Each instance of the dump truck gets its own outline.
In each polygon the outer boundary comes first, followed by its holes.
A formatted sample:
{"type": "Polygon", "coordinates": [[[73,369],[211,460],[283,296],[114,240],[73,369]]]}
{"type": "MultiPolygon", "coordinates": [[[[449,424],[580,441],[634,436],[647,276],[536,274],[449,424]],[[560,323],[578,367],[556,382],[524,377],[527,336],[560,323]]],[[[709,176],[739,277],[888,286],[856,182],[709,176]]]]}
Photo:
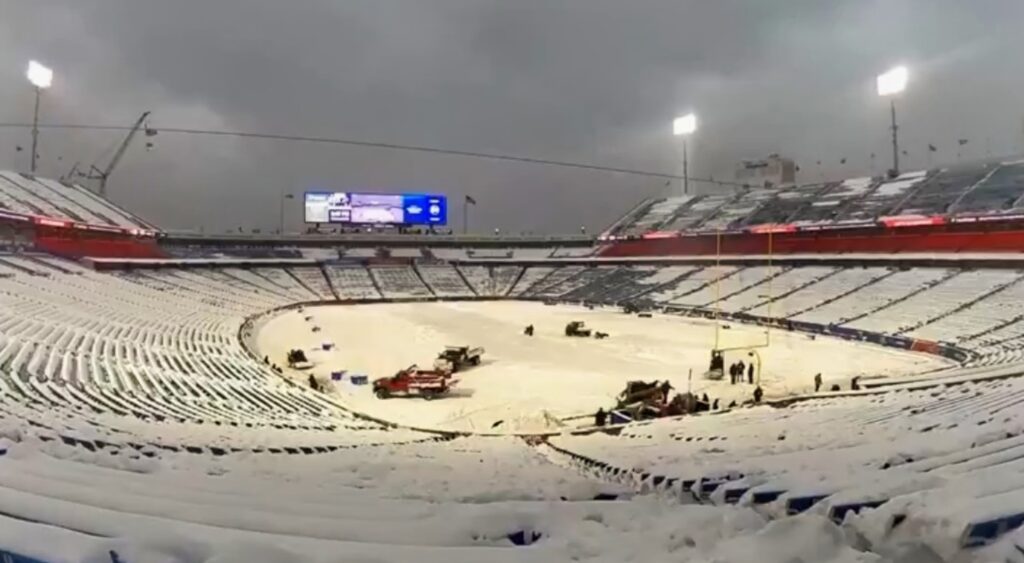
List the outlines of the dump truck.
{"type": "Polygon", "coordinates": [[[439,353],[434,363],[435,369],[447,371],[453,373],[460,371],[470,366],[475,366],[480,364],[485,349],[481,347],[459,346],[447,346],[443,351],[439,353]]]}

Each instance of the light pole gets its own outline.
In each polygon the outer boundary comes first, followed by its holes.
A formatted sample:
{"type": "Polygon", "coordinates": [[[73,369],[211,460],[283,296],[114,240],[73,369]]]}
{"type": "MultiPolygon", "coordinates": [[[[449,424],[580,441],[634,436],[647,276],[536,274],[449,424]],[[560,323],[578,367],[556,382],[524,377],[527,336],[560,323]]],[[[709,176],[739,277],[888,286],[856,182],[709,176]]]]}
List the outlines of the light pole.
{"type": "Polygon", "coordinates": [[[877,77],[877,91],[879,96],[890,98],[892,143],[893,149],[893,166],[891,174],[894,177],[899,175],[899,160],[898,129],[896,117],[895,100],[895,96],[901,93],[905,90],[908,79],[908,71],[906,67],[902,66],[897,66],[877,77]]]}
{"type": "Polygon", "coordinates": [[[29,62],[26,75],[29,81],[35,87],[35,100],[32,133],[31,164],[30,170],[33,175],[36,172],[38,152],[37,153],[39,129],[38,131],[38,125],[41,91],[52,86],[53,74],[53,70],[33,60],[29,62]]]}
{"type": "Polygon", "coordinates": [[[685,115],[677,118],[673,122],[673,134],[678,137],[682,137],[683,151],[683,195],[688,194],[688,159],[687,138],[697,130],[697,119],[695,113],[689,113],[685,115]]]}

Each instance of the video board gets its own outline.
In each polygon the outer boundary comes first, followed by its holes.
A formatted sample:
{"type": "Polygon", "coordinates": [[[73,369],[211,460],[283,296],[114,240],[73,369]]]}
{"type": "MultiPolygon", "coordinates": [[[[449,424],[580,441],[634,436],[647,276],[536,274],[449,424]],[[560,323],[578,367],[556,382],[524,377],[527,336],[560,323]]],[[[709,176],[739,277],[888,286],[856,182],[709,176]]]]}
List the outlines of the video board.
{"type": "Polygon", "coordinates": [[[305,222],[311,223],[366,224],[423,225],[445,225],[447,221],[447,199],[445,195],[413,193],[391,194],[377,194],[353,192],[305,192],[305,222]]]}

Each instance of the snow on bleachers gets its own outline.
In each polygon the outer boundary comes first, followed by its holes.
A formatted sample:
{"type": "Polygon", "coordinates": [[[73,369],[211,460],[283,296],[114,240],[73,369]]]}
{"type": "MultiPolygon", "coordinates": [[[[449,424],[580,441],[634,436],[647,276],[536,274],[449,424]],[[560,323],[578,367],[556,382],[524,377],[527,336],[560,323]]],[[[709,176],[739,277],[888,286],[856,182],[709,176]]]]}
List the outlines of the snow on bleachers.
{"type": "Polygon", "coordinates": [[[40,177],[33,177],[9,171],[0,171],[0,206],[16,213],[38,215],[90,224],[128,228],[153,228],[145,222],[93,194],[81,186],[64,184],[40,177]]]}
{"type": "Polygon", "coordinates": [[[552,439],[553,446],[632,472],[626,476],[640,483],[669,482],[668,489],[715,504],[756,505],[767,516],[780,518],[811,509],[865,536],[877,551],[912,539],[918,545],[927,545],[948,560],[978,537],[986,544],[1008,528],[986,536],[978,528],[982,523],[1020,513],[1019,502],[1024,486],[1019,476],[1024,440],[1018,434],[1024,420],[1018,406],[1024,402],[1024,380],[1020,378],[919,391],[806,401],[782,409],[767,407],[737,410],[715,416],[668,419],[623,428],[621,434],[561,435],[552,439]],[[861,511],[868,506],[879,510],[861,511]]]}
{"type": "Polygon", "coordinates": [[[1020,212],[1024,207],[1024,161],[970,164],[937,171],[920,171],[906,172],[893,179],[863,177],[847,179],[841,182],[812,184],[778,189],[750,189],[737,193],[722,193],[709,196],[686,196],[656,200],[642,205],[618,221],[608,234],[617,237],[638,236],[654,231],[700,231],[729,230],[772,223],[788,223],[796,225],[869,223],[883,216],[900,215],[995,215],[1020,212]]]}
{"type": "Polygon", "coordinates": [[[297,293],[284,288],[260,275],[249,270],[238,268],[224,268],[221,272],[253,285],[261,290],[282,298],[291,302],[298,301],[302,301],[304,296],[307,301],[312,297],[308,292],[301,292],[297,293]]]}
{"type": "Polygon", "coordinates": [[[495,296],[495,286],[490,267],[481,265],[473,265],[463,264],[456,267],[478,296],[495,296]]]}
{"type": "MultiPolygon", "coordinates": [[[[169,268],[104,274],[53,257],[0,255],[0,434],[4,435],[0,482],[6,502],[0,522],[0,550],[21,533],[32,539],[35,555],[56,561],[69,551],[110,557],[109,550],[133,549],[131,560],[166,559],[168,546],[212,560],[315,560],[327,552],[387,563],[418,557],[425,561],[518,563],[580,559],[581,550],[612,560],[670,560],[693,555],[716,561],[748,561],[759,548],[785,561],[871,557],[913,544],[951,561],[992,553],[963,551],[1005,537],[1018,543],[1024,462],[1024,378],[836,397],[819,397],[786,406],[758,407],[623,426],[617,434],[560,434],[532,448],[519,438],[455,438],[384,426],[355,416],[325,396],[287,382],[241,348],[245,319],[312,293],[327,280],[319,268],[169,268]],[[598,503],[589,499],[635,490],[652,494],[598,503]],[[512,548],[512,537],[545,538],[528,549],[512,548]],[[703,507],[678,503],[678,497],[699,496],[703,507]],[[768,523],[807,510],[807,516],[768,523]]],[[[772,282],[782,311],[791,298],[803,310],[857,288],[886,295],[888,312],[928,310],[928,293],[940,317],[928,326],[981,326],[952,320],[959,315],[995,314],[991,326],[1024,315],[1018,283],[996,292],[1020,274],[1007,270],[958,271],[924,268],[892,273],[882,268],[845,269],[823,266],[780,270],[772,282]]],[[[760,293],[767,267],[653,266],[535,267],[466,265],[428,274],[420,267],[427,280],[468,279],[474,288],[494,286],[584,298],[651,290],[679,279],[742,290],[722,303],[740,309],[742,295],[760,293]]],[[[995,361],[1020,361],[1024,328],[1013,324],[972,340],[969,345],[1000,353],[995,361]]],[[[423,284],[411,267],[373,267],[373,278],[392,288],[423,284]]],[[[325,265],[337,287],[352,287],[343,271],[367,269],[325,265]]]]}
{"type": "Polygon", "coordinates": [[[934,215],[943,214],[973,186],[987,176],[991,170],[981,167],[973,166],[969,167],[946,169],[940,171],[925,184],[919,187],[916,192],[893,214],[906,215],[934,215]]]}
{"type": "Polygon", "coordinates": [[[495,296],[501,296],[510,295],[514,285],[516,285],[520,278],[523,274],[524,268],[520,266],[493,266],[491,269],[494,286],[493,292],[495,296]]]}
{"type": "Polygon", "coordinates": [[[22,187],[39,197],[50,201],[59,206],[62,211],[77,221],[91,224],[116,226],[116,224],[95,213],[88,207],[82,205],[77,198],[68,197],[67,194],[74,190],[62,189],[55,189],[54,186],[61,186],[56,183],[46,182],[38,178],[29,178],[22,176],[14,177],[8,173],[7,178],[12,182],[16,182],[22,187]]]}
{"type": "Polygon", "coordinates": [[[526,268],[513,287],[509,290],[508,295],[513,296],[521,296],[533,286],[543,280],[558,268],[554,266],[531,266],[526,268]]]}
{"type": "Polygon", "coordinates": [[[629,493],[628,485],[604,483],[573,468],[553,463],[518,438],[469,438],[436,441],[428,436],[395,445],[247,454],[163,450],[151,446],[127,447],[116,441],[96,449],[91,440],[77,440],[49,429],[27,427],[0,472],[6,503],[0,519],[6,559],[21,561],[29,558],[7,556],[6,550],[31,553],[34,561],[169,561],[167,553],[200,555],[174,556],[180,561],[324,561],[324,554],[344,553],[342,560],[399,563],[411,560],[448,563],[566,561],[578,558],[579,545],[618,557],[628,549],[617,544],[628,538],[657,561],[675,549],[654,539],[667,534],[656,523],[667,520],[713,537],[734,527],[704,523],[706,516],[681,506],[653,509],[652,499],[594,502],[595,497],[629,493]],[[513,542],[532,542],[543,536],[555,536],[566,542],[545,542],[518,549],[513,542]],[[606,523],[597,537],[586,523],[598,520],[606,523]],[[67,554],[102,554],[85,559],[67,554]]]}
{"type": "Polygon", "coordinates": [[[614,234],[621,236],[637,236],[653,230],[658,230],[659,226],[682,208],[689,204],[696,197],[692,196],[681,196],[667,198],[656,202],[652,202],[644,213],[628,224],[619,226],[614,234]]]}
{"type": "Polygon", "coordinates": [[[620,267],[598,266],[593,273],[581,275],[576,279],[575,288],[565,293],[561,297],[568,300],[617,304],[642,291],[641,286],[636,282],[650,276],[652,272],[651,267],[635,266],[624,266],[620,267]]]}
{"type": "Polygon", "coordinates": [[[855,222],[875,219],[880,216],[884,215],[902,201],[917,185],[926,180],[928,171],[916,171],[902,174],[896,178],[884,182],[867,195],[859,200],[855,206],[851,206],[837,218],[838,222],[855,222]]]}
{"type": "Polygon", "coordinates": [[[457,266],[465,279],[470,283],[476,294],[482,297],[496,297],[505,296],[518,279],[523,268],[519,266],[490,266],[461,264],[457,266]]]}
{"type": "MultiPolygon", "coordinates": [[[[840,297],[891,273],[887,268],[871,267],[867,268],[819,268],[813,269],[795,268],[780,278],[775,286],[780,288],[779,298],[772,303],[772,316],[787,317],[802,321],[827,324],[837,319],[829,313],[818,314],[818,310],[825,310],[840,297]],[[814,279],[820,280],[809,284],[814,279]],[[806,287],[791,291],[802,286],[806,287]]],[[[766,314],[767,306],[747,311],[756,314],[766,314]]]]}
{"type": "Polygon", "coordinates": [[[621,268],[615,266],[597,266],[593,267],[567,267],[564,276],[559,278],[553,275],[548,279],[553,283],[540,289],[534,294],[538,297],[565,297],[577,290],[593,284],[599,287],[607,283],[606,278],[621,268]]]}
{"type": "Polygon", "coordinates": [[[321,300],[333,300],[337,298],[332,291],[322,270],[318,267],[292,267],[285,269],[297,280],[305,287],[316,294],[321,300]]]}
{"type": "Polygon", "coordinates": [[[385,298],[413,298],[430,297],[434,295],[410,266],[373,266],[369,270],[382,294],[385,298]]]}
{"type": "MultiPolygon", "coordinates": [[[[0,355],[6,355],[10,371],[4,370],[5,383],[27,403],[46,404],[52,409],[87,408],[88,412],[107,412],[122,417],[156,418],[201,425],[205,421],[258,426],[285,424],[298,428],[324,428],[331,425],[330,405],[287,385],[271,371],[250,361],[236,338],[239,324],[246,315],[290,302],[288,297],[256,284],[260,280],[224,271],[185,271],[177,269],[111,275],[76,269],[73,273],[33,276],[23,271],[0,279],[0,292],[6,297],[0,314],[0,355]]],[[[116,420],[123,433],[139,427],[132,420],[116,420]]],[[[65,264],[56,264],[69,272],[74,268],[65,264]]]]}
{"type": "Polygon", "coordinates": [[[690,273],[700,268],[689,266],[665,266],[661,267],[651,266],[633,266],[623,269],[622,279],[616,283],[600,289],[600,293],[594,297],[610,303],[615,303],[632,300],[645,300],[648,293],[662,285],[667,284],[680,277],[690,273]]]}
{"type": "Polygon", "coordinates": [[[714,194],[703,196],[680,212],[674,215],[670,221],[660,226],[659,230],[666,231],[680,231],[696,227],[698,227],[709,215],[737,196],[730,194],[714,194]]]}
{"type": "Polygon", "coordinates": [[[873,178],[849,178],[841,183],[828,185],[822,192],[818,193],[810,205],[798,211],[796,215],[792,217],[791,222],[797,224],[831,222],[845,203],[858,199],[871,190],[875,184],[873,178]]]}
{"type": "Polygon", "coordinates": [[[776,197],[776,191],[768,189],[754,189],[746,192],[738,200],[727,203],[718,210],[713,217],[704,222],[700,227],[703,230],[726,230],[741,224],[746,218],[768,202],[776,197]]]}
{"type": "Polygon", "coordinates": [[[1020,202],[1024,194],[1024,162],[1005,163],[992,168],[988,173],[966,192],[951,208],[954,213],[989,215],[1010,212],[1019,212],[1024,205],[1020,202]]]}
{"type": "Polygon", "coordinates": [[[690,274],[676,283],[662,288],[645,296],[646,298],[656,302],[673,303],[682,303],[678,300],[695,291],[733,274],[740,269],[735,266],[711,266],[693,270],[690,274]]]}
{"type": "Polygon", "coordinates": [[[766,290],[762,285],[771,277],[779,273],[783,270],[776,266],[770,268],[766,266],[755,266],[740,269],[728,277],[724,277],[717,283],[711,283],[692,293],[675,299],[673,303],[688,306],[714,308],[718,308],[718,300],[724,301],[726,297],[747,289],[766,294],[766,290]]]}
{"type": "MultiPolygon", "coordinates": [[[[791,317],[795,320],[825,324],[833,323],[838,324],[844,321],[879,307],[894,299],[901,298],[911,291],[918,289],[920,285],[946,274],[945,270],[937,275],[935,271],[927,272],[919,284],[916,271],[894,271],[884,268],[873,267],[860,269],[845,269],[836,274],[835,279],[827,279],[822,286],[810,286],[800,295],[794,295],[804,307],[804,312],[791,317]],[[820,297],[816,295],[817,290],[827,287],[829,291],[820,297]]],[[[786,306],[790,315],[797,313],[802,309],[786,306]]]]}
{"type": "Polygon", "coordinates": [[[329,277],[336,294],[341,299],[381,299],[381,294],[375,286],[367,269],[361,266],[328,264],[324,266],[324,271],[329,277]]]}
{"type": "Polygon", "coordinates": [[[418,264],[416,267],[423,281],[428,285],[435,295],[442,297],[450,296],[465,297],[471,297],[477,294],[468,286],[454,266],[447,264],[418,264]]]}
{"type": "MultiPolygon", "coordinates": [[[[893,325],[900,332],[906,332],[913,327],[915,334],[927,334],[937,337],[935,340],[947,341],[978,332],[975,330],[965,333],[958,330],[966,327],[948,319],[960,317],[962,313],[957,311],[969,303],[980,299],[999,288],[1019,280],[1021,273],[1011,270],[968,270],[898,304],[877,314],[883,314],[893,324],[884,332],[894,332],[893,325]],[[933,325],[924,324],[932,319],[940,319],[933,325]],[[952,333],[947,329],[958,327],[952,333]],[[923,330],[916,328],[923,325],[923,330]]],[[[979,329],[996,325],[991,318],[973,326],[979,329]]],[[[976,316],[962,319],[974,318],[978,320],[976,316]]]]}
{"type": "Polygon", "coordinates": [[[1021,313],[1020,304],[1024,302],[1024,283],[1020,283],[1020,271],[1005,271],[1000,273],[1007,276],[1015,276],[1010,280],[1015,282],[1004,289],[993,293],[967,307],[911,331],[907,334],[914,337],[939,341],[962,341],[974,338],[1016,318],[1021,313]]]}
{"type": "Polygon", "coordinates": [[[6,193],[8,197],[21,203],[23,208],[30,209],[32,214],[41,215],[48,217],[65,219],[80,222],[87,222],[84,218],[80,217],[55,203],[51,199],[40,194],[36,190],[29,187],[30,179],[13,172],[0,171],[0,190],[6,193]]]}
{"type": "Polygon", "coordinates": [[[799,211],[814,204],[818,196],[823,190],[822,185],[812,185],[808,186],[797,186],[784,188],[776,192],[776,199],[767,202],[744,219],[744,225],[750,225],[777,223],[786,223],[799,211]]]}
{"type": "Polygon", "coordinates": [[[772,317],[782,314],[788,309],[784,301],[791,299],[787,294],[816,280],[827,276],[833,272],[834,268],[818,267],[804,267],[786,268],[776,267],[775,271],[777,275],[771,279],[771,288],[767,284],[767,280],[759,285],[751,285],[746,289],[730,295],[723,293],[720,309],[724,311],[734,312],[745,311],[760,315],[768,315],[767,306],[762,310],[754,308],[758,305],[764,303],[771,299],[775,299],[771,312],[772,317]]]}
{"type": "Polygon", "coordinates": [[[325,298],[312,289],[307,287],[283,268],[271,268],[253,268],[252,272],[266,279],[271,283],[285,290],[299,301],[318,300],[325,298]]]}
{"type": "Polygon", "coordinates": [[[910,303],[909,311],[912,315],[914,305],[921,303],[921,290],[944,282],[945,278],[957,274],[958,270],[942,268],[916,269],[898,272],[868,287],[866,291],[858,292],[837,301],[838,316],[847,327],[880,332],[894,331],[901,327],[899,323],[915,320],[906,316],[907,312],[905,304],[910,303]],[[857,318],[851,322],[847,321],[857,318]]]}
{"type": "Polygon", "coordinates": [[[536,284],[520,295],[531,297],[555,297],[562,294],[561,288],[564,284],[567,288],[571,282],[571,279],[584,271],[587,268],[583,266],[563,266],[556,269],[541,281],[536,284]]]}

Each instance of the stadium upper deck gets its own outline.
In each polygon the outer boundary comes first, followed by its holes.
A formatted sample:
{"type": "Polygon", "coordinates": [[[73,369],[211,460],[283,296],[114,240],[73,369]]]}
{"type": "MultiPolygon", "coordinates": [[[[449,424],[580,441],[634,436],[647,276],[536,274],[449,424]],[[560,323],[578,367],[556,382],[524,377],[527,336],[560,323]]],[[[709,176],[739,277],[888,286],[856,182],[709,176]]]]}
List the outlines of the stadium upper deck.
{"type": "Polygon", "coordinates": [[[802,227],[828,228],[942,220],[975,220],[979,217],[1004,219],[1024,217],[1024,160],[966,165],[927,171],[908,172],[892,179],[870,178],[854,178],[843,181],[775,189],[748,188],[730,194],[692,195],[653,199],[643,203],[611,226],[604,234],[605,238],[641,237],[658,233],[726,231],[750,230],[767,225],[786,225],[798,229],[802,227]]]}

